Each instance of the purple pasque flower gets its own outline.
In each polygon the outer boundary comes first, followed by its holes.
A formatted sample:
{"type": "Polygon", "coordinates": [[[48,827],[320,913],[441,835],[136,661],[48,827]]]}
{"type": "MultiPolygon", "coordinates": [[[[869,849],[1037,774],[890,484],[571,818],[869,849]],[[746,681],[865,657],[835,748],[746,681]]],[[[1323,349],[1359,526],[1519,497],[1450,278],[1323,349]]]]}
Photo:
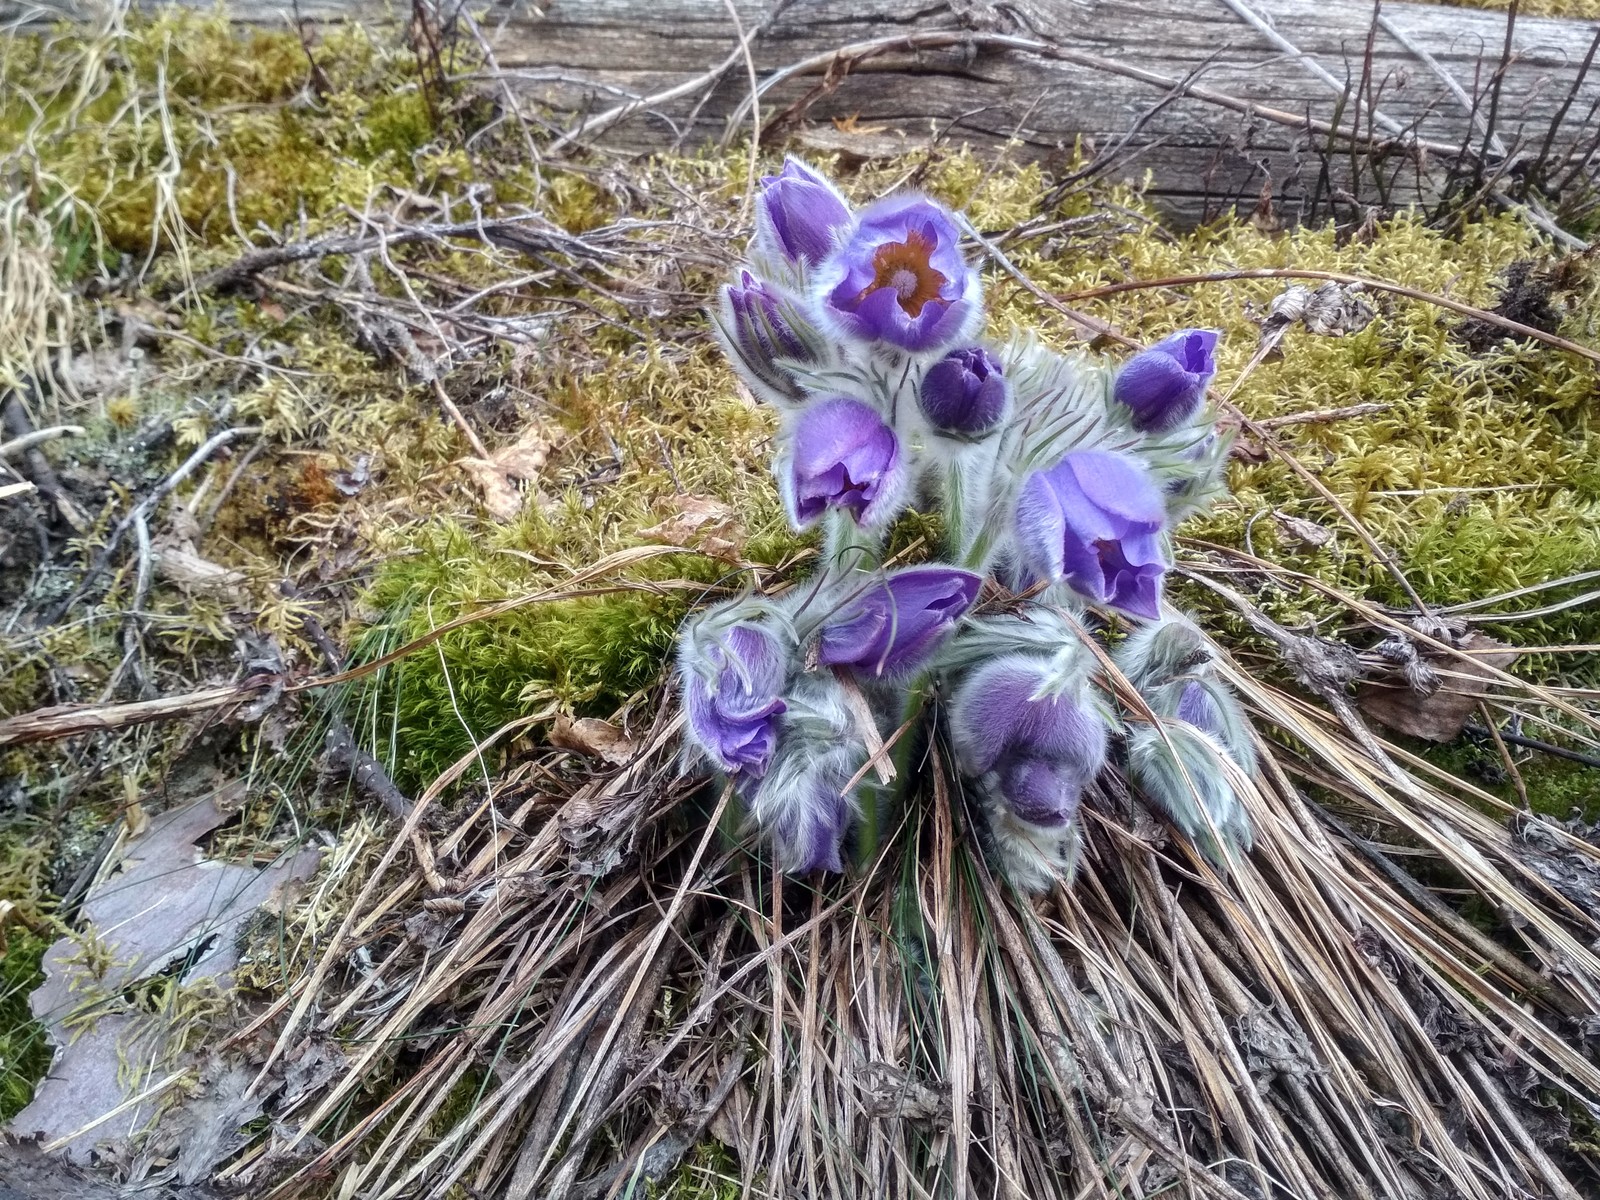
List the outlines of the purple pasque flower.
{"type": "Polygon", "coordinates": [[[1034,473],[1022,487],[1015,521],[1023,571],[1050,581],[1063,580],[1085,597],[1149,619],[1158,619],[1161,579],[1166,567],[1160,534],[1165,516],[1164,498],[1146,470],[1134,460],[1118,452],[1083,450],[1070,453],[1052,468],[1034,473]]]}
{"type": "Polygon", "coordinates": [[[1082,789],[1097,775],[1105,761],[1108,734],[1104,720],[1075,689],[1047,693],[1049,661],[1041,656],[1013,653],[976,668],[958,688],[951,709],[951,726],[963,768],[974,776],[996,773],[1000,796],[1017,816],[1035,825],[1063,825],[1073,817],[1082,789]]]}
{"type": "Polygon", "coordinates": [[[936,349],[966,336],[979,317],[978,279],[959,253],[959,230],[947,209],[921,196],[910,193],[881,200],[861,212],[845,240],[823,264],[817,282],[822,303],[848,334],[918,352],[936,349]]]}
{"type": "Polygon", "coordinates": [[[927,370],[919,388],[919,404],[924,415],[935,428],[952,433],[975,436],[986,433],[995,427],[1003,417],[1008,397],[1008,390],[1001,363],[980,346],[952,351],[927,370]]]}
{"type": "Polygon", "coordinates": [[[818,263],[833,249],[836,232],[850,223],[850,208],[830,182],[799,160],[789,158],[778,175],[763,177],[758,216],[758,240],[771,245],[788,260],[818,263]]]}
{"type": "Polygon", "coordinates": [[[787,451],[788,461],[778,472],[792,519],[801,529],[815,522],[830,506],[846,510],[860,525],[872,526],[893,515],[904,485],[905,469],[898,438],[873,408],[851,398],[836,397],[807,404],[796,421],[787,451]]]}
{"type": "Polygon", "coordinates": [[[973,572],[939,565],[907,568],[876,580],[821,630],[819,660],[823,665],[847,665],[872,678],[899,677],[922,666],[976,601],[983,579],[973,572]]]}
{"type": "Polygon", "coordinates": [[[680,648],[680,667],[683,678],[683,702],[691,735],[718,767],[731,774],[758,779],[768,770],[777,742],[777,717],[787,709],[782,696],[788,672],[788,660],[777,638],[757,624],[734,624],[714,634],[683,637],[680,648]]]}
{"type": "Polygon", "coordinates": [[[1214,330],[1189,329],[1178,332],[1132,357],[1115,375],[1113,397],[1130,410],[1133,427],[1145,432],[1158,432],[1172,429],[1192,419],[1201,406],[1207,388],[1216,371],[1215,350],[1221,334],[1214,330]]]}

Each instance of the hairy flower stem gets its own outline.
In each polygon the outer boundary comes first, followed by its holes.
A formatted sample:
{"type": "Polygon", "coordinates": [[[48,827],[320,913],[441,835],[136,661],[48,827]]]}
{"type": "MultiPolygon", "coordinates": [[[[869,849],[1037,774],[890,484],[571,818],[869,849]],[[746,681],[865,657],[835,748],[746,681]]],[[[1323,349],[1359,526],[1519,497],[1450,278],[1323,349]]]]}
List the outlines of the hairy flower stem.
{"type": "Polygon", "coordinates": [[[823,553],[824,569],[831,578],[844,578],[852,572],[874,570],[883,563],[883,534],[866,531],[848,514],[839,510],[831,510],[827,517],[823,553]]]}

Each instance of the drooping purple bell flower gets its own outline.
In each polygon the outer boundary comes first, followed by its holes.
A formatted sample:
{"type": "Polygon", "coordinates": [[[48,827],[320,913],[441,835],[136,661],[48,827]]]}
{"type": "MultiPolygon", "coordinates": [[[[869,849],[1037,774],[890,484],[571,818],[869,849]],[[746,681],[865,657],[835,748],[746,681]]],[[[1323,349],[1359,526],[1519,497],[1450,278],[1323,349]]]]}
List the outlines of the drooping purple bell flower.
{"type": "Polygon", "coordinates": [[[833,248],[836,232],[850,223],[850,211],[845,201],[827,180],[800,161],[789,158],[778,175],[764,177],[760,194],[758,240],[771,246],[791,261],[806,261],[814,265],[823,260],[833,248]]]}
{"type": "Polygon", "coordinates": [[[952,731],[964,771],[975,776],[996,772],[1000,796],[1018,817],[1035,825],[1052,826],[1066,823],[1074,815],[1081,792],[1104,766],[1108,733],[1103,719],[1071,690],[1058,694],[1041,694],[1049,662],[1038,656],[1008,655],[975,669],[958,690],[951,708],[952,731]]]}
{"type": "Polygon", "coordinates": [[[919,402],[923,413],[934,427],[947,432],[971,436],[981,435],[994,428],[1003,417],[1007,399],[1007,386],[1000,362],[980,346],[952,352],[929,368],[923,378],[919,393],[919,402]]]}
{"type": "Polygon", "coordinates": [[[799,416],[788,452],[789,460],[779,477],[792,519],[801,529],[815,522],[830,506],[847,510],[860,525],[873,526],[893,514],[903,488],[905,472],[901,451],[895,434],[871,407],[849,398],[838,397],[810,403],[799,416]]]}
{"type": "Polygon", "coordinates": [[[883,341],[914,352],[933,350],[967,336],[980,316],[978,279],[959,253],[959,231],[947,209],[923,197],[914,194],[889,197],[863,210],[845,240],[822,265],[817,279],[821,301],[846,333],[866,340],[883,341]]]}
{"type": "Polygon", "coordinates": [[[1130,409],[1134,427],[1147,433],[1171,430],[1193,418],[1200,408],[1207,388],[1216,371],[1215,350],[1221,334],[1214,330],[1188,329],[1174,334],[1132,357],[1117,374],[1113,386],[1114,399],[1130,409]]]}
{"type": "Polygon", "coordinates": [[[1161,579],[1166,567],[1159,534],[1166,514],[1162,494],[1143,467],[1131,458],[1116,452],[1085,450],[1073,452],[1052,468],[1034,473],[1024,484],[1017,506],[1017,535],[1023,570],[1050,581],[1063,580],[1085,597],[1151,619],[1158,619],[1161,579]]]}
{"type": "Polygon", "coordinates": [[[684,637],[681,645],[680,664],[684,680],[684,705],[691,734],[714,762],[727,773],[759,779],[770,764],[777,742],[777,717],[787,709],[782,695],[789,667],[777,639],[756,625],[735,625],[713,638],[684,637]]]}
{"type": "Polygon", "coordinates": [[[819,660],[824,665],[847,665],[873,678],[899,677],[922,666],[972,606],[982,585],[982,577],[972,572],[943,566],[923,566],[898,571],[874,583],[821,630],[819,660]]]}

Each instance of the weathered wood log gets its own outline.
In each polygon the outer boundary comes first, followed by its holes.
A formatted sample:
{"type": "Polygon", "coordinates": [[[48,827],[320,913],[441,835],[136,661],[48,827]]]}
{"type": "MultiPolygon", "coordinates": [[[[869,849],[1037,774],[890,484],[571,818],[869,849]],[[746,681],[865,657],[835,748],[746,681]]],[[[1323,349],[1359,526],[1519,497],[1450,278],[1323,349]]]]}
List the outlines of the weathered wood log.
{"type": "MultiPolygon", "coordinates": [[[[770,139],[792,138],[814,149],[867,158],[934,141],[977,145],[1065,167],[1079,142],[1101,154],[1115,149],[1117,173],[1134,178],[1150,171],[1155,199],[1178,216],[1192,218],[1270,193],[1285,218],[1327,205],[1334,193],[1393,203],[1428,198],[1448,159],[1469,158],[1475,178],[1526,169],[1539,157],[1595,155],[1600,129],[1600,72],[1585,62],[1600,26],[1580,21],[1521,18],[1508,38],[1505,14],[1470,9],[1356,0],[1067,0],[732,0],[738,30],[724,0],[552,0],[538,5],[498,4],[479,22],[504,82],[479,80],[564,131],[582,130],[582,140],[627,152],[653,151],[733,137],[755,125],[749,106],[751,66],[761,84],[759,115],[770,139]]],[[[374,0],[299,0],[297,15],[309,22],[392,20],[394,10],[374,0]]],[[[237,20],[272,25],[288,19],[282,0],[231,0],[237,20]]],[[[463,24],[451,0],[437,0],[441,27],[463,24]]],[[[19,0],[0,0],[0,17],[25,11],[19,0]]]]}

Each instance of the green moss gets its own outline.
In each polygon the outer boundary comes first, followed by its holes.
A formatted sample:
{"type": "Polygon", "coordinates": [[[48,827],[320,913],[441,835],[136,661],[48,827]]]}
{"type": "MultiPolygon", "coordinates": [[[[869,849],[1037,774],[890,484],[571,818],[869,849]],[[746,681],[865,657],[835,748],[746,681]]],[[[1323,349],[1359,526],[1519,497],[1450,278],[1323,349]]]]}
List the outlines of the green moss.
{"type": "MultiPolygon", "coordinates": [[[[558,367],[538,387],[556,400],[546,484],[512,522],[441,515],[381,534],[388,556],[367,595],[367,604],[387,615],[368,629],[361,651],[371,657],[494,601],[563,588],[573,572],[653,538],[644,532],[670,519],[679,495],[722,501],[737,515],[738,528],[728,531],[751,563],[777,564],[803,544],[785,526],[767,470],[771,415],[737,396],[714,347],[705,344],[688,352],[644,346],[616,359],[608,370],[566,378],[558,367]]],[[[362,699],[370,719],[383,721],[377,743],[398,747],[394,770],[406,780],[426,780],[501,725],[551,701],[582,712],[605,713],[656,680],[689,605],[746,582],[741,566],[691,550],[639,562],[586,586],[618,591],[540,602],[492,620],[471,623],[386,672],[378,694],[362,699]]]]}
{"type": "Polygon", "coordinates": [[[236,30],[220,9],[206,14],[170,8],[156,15],[130,14],[113,52],[91,38],[11,39],[0,49],[0,165],[73,228],[92,225],[109,250],[142,256],[177,249],[181,260],[200,246],[238,245],[239,234],[316,221],[349,205],[360,208],[386,185],[413,189],[430,177],[427,159],[413,161],[435,136],[426,99],[415,83],[416,65],[409,52],[381,45],[356,25],[331,31],[313,49],[323,90],[313,95],[311,64],[297,34],[236,30]]]}
{"type": "Polygon", "coordinates": [[[6,946],[0,957],[0,1123],[6,1122],[31,1100],[34,1088],[49,1066],[52,1055],[44,1026],[33,1019],[27,997],[43,980],[41,963],[50,940],[14,927],[6,931],[6,946]]]}

